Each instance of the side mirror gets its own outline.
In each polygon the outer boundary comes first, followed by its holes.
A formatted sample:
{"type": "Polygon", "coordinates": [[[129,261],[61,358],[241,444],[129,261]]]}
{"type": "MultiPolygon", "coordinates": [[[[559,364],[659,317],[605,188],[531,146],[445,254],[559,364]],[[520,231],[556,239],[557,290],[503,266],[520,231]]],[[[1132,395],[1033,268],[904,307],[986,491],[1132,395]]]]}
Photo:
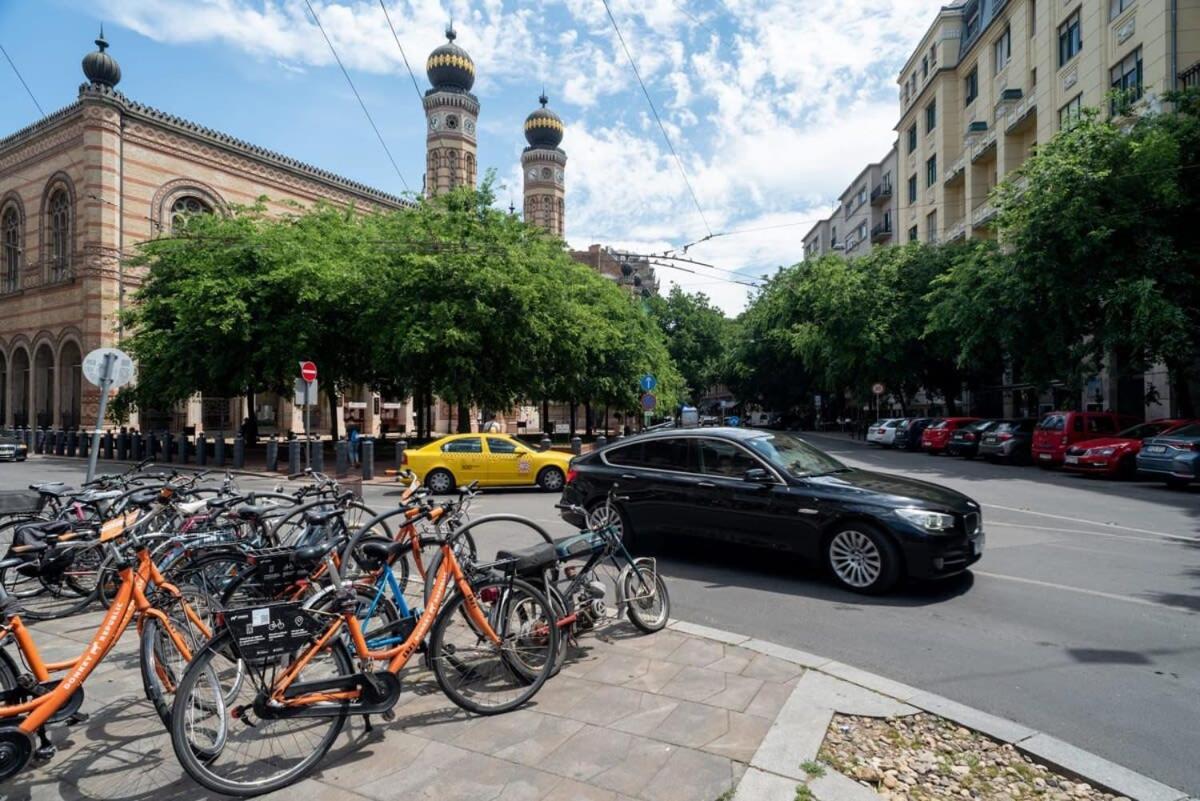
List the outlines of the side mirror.
{"type": "Polygon", "coordinates": [[[770,472],[763,468],[751,468],[746,471],[743,476],[743,481],[758,483],[774,483],[774,479],[770,472]]]}
{"type": "Polygon", "coordinates": [[[513,451],[516,456],[522,456],[527,455],[531,452],[523,448],[518,448],[513,451]]]}

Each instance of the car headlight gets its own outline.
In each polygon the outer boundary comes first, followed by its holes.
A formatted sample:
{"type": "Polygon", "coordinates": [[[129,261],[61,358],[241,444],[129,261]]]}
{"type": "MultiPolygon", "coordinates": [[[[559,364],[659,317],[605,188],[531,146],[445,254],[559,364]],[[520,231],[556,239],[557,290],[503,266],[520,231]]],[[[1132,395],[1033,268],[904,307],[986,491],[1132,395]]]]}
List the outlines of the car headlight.
{"type": "Polygon", "coordinates": [[[903,508],[895,510],[899,516],[916,526],[929,532],[940,533],[952,530],[956,521],[952,515],[916,508],[903,508]]]}
{"type": "Polygon", "coordinates": [[[1114,447],[1102,447],[1100,448],[1089,449],[1088,455],[1097,456],[1111,456],[1118,450],[1114,447]]]}

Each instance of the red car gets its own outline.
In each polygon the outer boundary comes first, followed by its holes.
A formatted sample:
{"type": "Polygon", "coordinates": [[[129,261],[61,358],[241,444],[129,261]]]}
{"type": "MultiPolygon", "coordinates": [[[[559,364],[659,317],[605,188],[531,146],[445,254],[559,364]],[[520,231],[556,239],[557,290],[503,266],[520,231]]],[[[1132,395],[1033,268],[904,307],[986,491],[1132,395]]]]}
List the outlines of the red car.
{"type": "Polygon", "coordinates": [[[949,444],[953,432],[959,428],[979,420],[981,418],[969,417],[948,417],[939,420],[925,429],[922,434],[921,445],[922,450],[931,454],[939,454],[944,452],[949,444]]]}
{"type": "Polygon", "coordinates": [[[1140,452],[1143,439],[1169,433],[1194,421],[1184,419],[1159,419],[1131,427],[1112,436],[1080,441],[1067,448],[1064,457],[1064,469],[1075,472],[1101,475],[1109,477],[1131,477],[1136,474],[1136,456],[1140,452]]]}
{"type": "Polygon", "coordinates": [[[1034,431],[1031,448],[1032,459],[1040,466],[1047,468],[1062,465],[1069,447],[1078,442],[1094,439],[1104,435],[1114,436],[1122,429],[1134,424],[1135,420],[1119,416],[1112,412],[1094,412],[1056,411],[1044,415],[1034,431]]]}

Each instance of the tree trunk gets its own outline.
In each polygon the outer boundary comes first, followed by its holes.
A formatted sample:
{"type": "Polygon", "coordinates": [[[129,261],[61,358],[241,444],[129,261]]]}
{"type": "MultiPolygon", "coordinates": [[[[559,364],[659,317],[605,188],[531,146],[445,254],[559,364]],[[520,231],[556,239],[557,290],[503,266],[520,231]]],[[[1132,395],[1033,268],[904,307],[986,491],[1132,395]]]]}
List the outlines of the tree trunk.
{"type": "Polygon", "coordinates": [[[544,434],[549,435],[552,433],[552,429],[550,421],[549,410],[549,402],[547,399],[543,399],[541,406],[542,429],[544,434]]]}
{"type": "Polygon", "coordinates": [[[1172,401],[1179,417],[1196,418],[1196,409],[1189,382],[1189,371],[1177,363],[1168,363],[1168,372],[1170,379],[1172,401]]]}
{"type": "Polygon", "coordinates": [[[336,415],[338,399],[336,393],[330,391],[327,396],[329,402],[330,414],[330,431],[332,440],[337,441],[339,434],[339,429],[336,415]]]}
{"type": "Polygon", "coordinates": [[[589,437],[593,436],[594,430],[594,421],[590,402],[584,403],[585,419],[585,435],[589,437]]]}
{"type": "Polygon", "coordinates": [[[957,405],[956,390],[950,387],[945,387],[943,390],[945,401],[947,416],[952,417],[957,416],[957,405]]]}
{"type": "Polygon", "coordinates": [[[458,418],[457,433],[471,433],[471,429],[470,406],[461,402],[457,404],[457,412],[458,418]]]}
{"type": "Polygon", "coordinates": [[[570,404],[569,423],[570,437],[574,437],[577,423],[577,406],[576,401],[572,400],[570,404]]]}
{"type": "Polygon", "coordinates": [[[254,407],[254,392],[250,390],[246,390],[247,414],[247,429],[244,435],[246,445],[251,445],[256,444],[258,437],[257,413],[254,407]]]}

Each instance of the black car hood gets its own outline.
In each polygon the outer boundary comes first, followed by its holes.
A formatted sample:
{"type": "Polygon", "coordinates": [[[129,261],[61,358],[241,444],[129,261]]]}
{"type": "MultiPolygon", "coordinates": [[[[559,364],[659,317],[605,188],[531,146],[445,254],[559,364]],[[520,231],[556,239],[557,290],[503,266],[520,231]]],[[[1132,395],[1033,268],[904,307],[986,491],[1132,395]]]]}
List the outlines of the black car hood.
{"type": "Polygon", "coordinates": [[[897,508],[910,505],[919,505],[925,508],[962,512],[978,511],[978,505],[960,492],[932,483],[899,476],[852,468],[846,471],[805,479],[810,485],[841,496],[849,502],[859,496],[865,501],[897,508]]]}

